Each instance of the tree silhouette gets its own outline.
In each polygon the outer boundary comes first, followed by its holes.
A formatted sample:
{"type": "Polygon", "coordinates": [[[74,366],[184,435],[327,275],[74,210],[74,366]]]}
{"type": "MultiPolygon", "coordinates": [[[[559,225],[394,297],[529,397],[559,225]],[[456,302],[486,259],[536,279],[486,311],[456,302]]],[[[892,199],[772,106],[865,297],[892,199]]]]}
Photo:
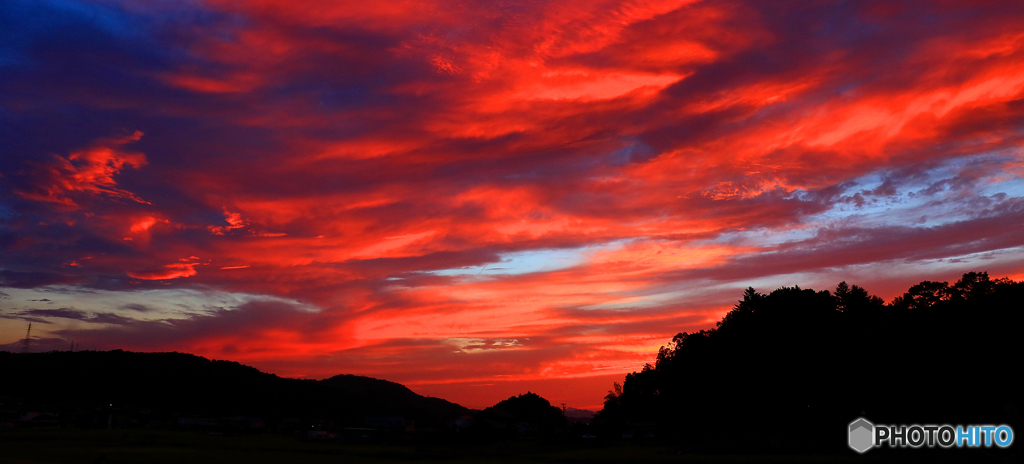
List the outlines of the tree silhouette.
{"type": "Polygon", "coordinates": [[[892,304],[893,307],[906,310],[919,310],[932,308],[943,302],[951,300],[953,294],[950,289],[947,282],[940,282],[924,281],[913,286],[903,295],[895,299],[892,304]]]}
{"type": "Polygon", "coordinates": [[[627,375],[623,386],[609,393],[598,419],[612,428],[654,427],[693,440],[708,440],[712,430],[730,430],[735,440],[763,441],[770,439],[786,441],[783,429],[801,430],[801,443],[827,443],[843,447],[842,434],[834,432],[862,413],[881,423],[1015,423],[1022,384],[1007,367],[1021,351],[1021,303],[1024,299],[1024,284],[1007,279],[990,280],[987,273],[970,272],[954,284],[926,281],[915,285],[888,305],[861,287],[840,282],[833,293],[785,286],[764,295],[749,287],[739,302],[712,329],[678,334],[659,351],[654,365],[627,375]],[[999,396],[963,392],[966,379],[973,385],[982,385],[1000,392],[999,396]]]}
{"type": "Polygon", "coordinates": [[[497,437],[505,437],[523,435],[549,435],[556,431],[563,429],[566,425],[566,419],[561,409],[550,404],[548,400],[532,392],[511,397],[483,410],[474,417],[476,431],[481,434],[497,437]]]}

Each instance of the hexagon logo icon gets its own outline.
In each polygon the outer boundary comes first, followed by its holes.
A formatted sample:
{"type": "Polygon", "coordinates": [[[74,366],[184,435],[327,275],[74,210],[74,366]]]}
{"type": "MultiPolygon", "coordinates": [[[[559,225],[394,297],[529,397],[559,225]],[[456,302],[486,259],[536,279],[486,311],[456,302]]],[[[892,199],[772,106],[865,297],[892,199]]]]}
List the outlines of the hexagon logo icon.
{"type": "Polygon", "coordinates": [[[865,419],[861,418],[854,421],[849,424],[849,430],[848,443],[851,448],[859,453],[863,453],[873,447],[873,424],[865,419]]]}

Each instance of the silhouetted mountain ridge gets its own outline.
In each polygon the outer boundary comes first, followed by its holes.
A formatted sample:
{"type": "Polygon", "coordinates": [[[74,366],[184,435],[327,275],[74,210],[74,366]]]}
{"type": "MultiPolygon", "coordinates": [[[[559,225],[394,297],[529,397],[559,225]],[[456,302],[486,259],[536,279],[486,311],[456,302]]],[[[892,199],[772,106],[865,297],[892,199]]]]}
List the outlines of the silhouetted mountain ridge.
{"type": "Polygon", "coordinates": [[[108,407],[113,404],[118,407],[151,410],[174,415],[249,415],[269,418],[302,418],[308,420],[330,420],[337,424],[360,425],[366,416],[401,416],[421,424],[444,425],[469,409],[442,399],[421,396],[398,383],[352,375],[341,375],[320,381],[282,378],[236,362],[215,360],[184,353],[139,353],[116,350],[105,352],[55,352],[18,354],[0,351],[0,370],[3,374],[0,395],[17,401],[49,405],[56,409],[108,407]]]}

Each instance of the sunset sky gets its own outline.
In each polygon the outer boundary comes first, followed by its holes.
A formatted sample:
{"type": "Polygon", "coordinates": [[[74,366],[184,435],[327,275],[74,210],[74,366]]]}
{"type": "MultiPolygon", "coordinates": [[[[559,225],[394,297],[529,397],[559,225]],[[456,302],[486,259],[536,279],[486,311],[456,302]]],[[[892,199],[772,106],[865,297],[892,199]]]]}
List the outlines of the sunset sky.
{"type": "Polygon", "coordinates": [[[2,0],[0,10],[0,349],[18,351],[32,322],[31,350],[106,349],[183,352],[236,361],[283,376],[317,378],[348,372],[400,382],[419,392],[479,409],[528,389],[567,406],[597,409],[613,382],[642,367],[678,332],[710,328],[750,286],[765,292],[786,284],[830,290],[842,279],[889,300],[921,280],[953,281],[969,270],[1024,280],[1024,1],[575,1],[2,0]]]}

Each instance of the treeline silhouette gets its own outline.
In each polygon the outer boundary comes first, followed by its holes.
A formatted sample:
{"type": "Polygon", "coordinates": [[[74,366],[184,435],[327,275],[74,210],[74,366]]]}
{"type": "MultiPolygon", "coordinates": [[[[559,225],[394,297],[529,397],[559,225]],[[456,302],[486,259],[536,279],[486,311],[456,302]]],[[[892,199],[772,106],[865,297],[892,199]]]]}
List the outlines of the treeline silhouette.
{"type": "Polygon", "coordinates": [[[693,333],[680,333],[659,351],[655,364],[630,374],[608,394],[595,422],[608,431],[659,431],[699,447],[717,443],[732,448],[745,445],[811,448],[846,446],[845,426],[862,415],[877,424],[1018,424],[1022,381],[1019,375],[1024,304],[1024,283],[1005,279],[991,280],[987,273],[970,272],[953,284],[926,281],[915,285],[888,305],[859,286],[840,283],[833,292],[783,287],[764,295],[748,287],[741,300],[714,328],[693,333]]]}
{"type": "Polygon", "coordinates": [[[567,420],[561,409],[551,405],[549,401],[535,393],[529,392],[511,397],[481,411],[475,415],[473,425],[466,430],[470,438],[480,440],[496,439],[520,437],[542,437],[551,436],[566,429],[567,425],[567,420]]]}
{"type": "Polygon", "coordinates": [[[212,426],[234,416],[234,425],[243,428],[253,428],[253,421],[259,421],[258,431],[269,430],[335,429],[398,422],[395,428],[405,428],[407,423],[422,429],[449,427],[453,419],[469,412],[467,408],[441,399],[420,396],[399,383],[352,375],[341,375],[320,381],[283,378],[235,362],[212,360],[184,353],[139,353],[116,350],[105,352],[88,351],[76,352],[21,353],[0,352],[0,411],[32,410],[50,413],[58,426],[103,427],[110,421],[113,427],[165,427],[212,426]]]}

